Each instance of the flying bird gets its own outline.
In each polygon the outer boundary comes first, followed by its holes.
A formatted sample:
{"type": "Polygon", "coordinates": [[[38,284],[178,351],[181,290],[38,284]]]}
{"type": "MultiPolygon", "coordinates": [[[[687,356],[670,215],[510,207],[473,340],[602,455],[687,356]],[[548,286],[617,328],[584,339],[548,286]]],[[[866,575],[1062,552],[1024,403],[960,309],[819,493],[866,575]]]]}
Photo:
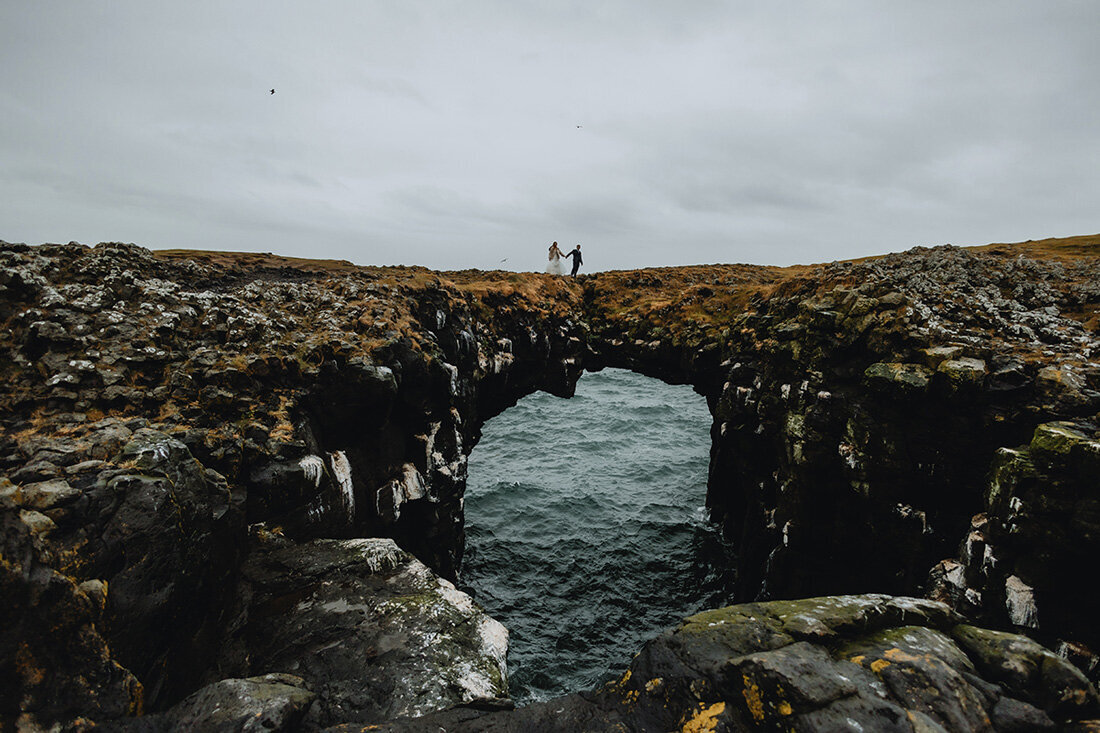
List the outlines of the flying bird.
{"type": "Polygon", "coordinates": [[[502,263],[505,262],[509,259],[507,258],[505,258],[499,261],[502,263]]]}
{"type": "Polygon", "coordinates": [[[577,130],[578,129],[582,129],[582,125],[576,125],[577,130]]]}
{"type": "Polygon", "coordinates": [[[270,91],[271,96],[272,95],[274,94],[276,90],[273,87],[270,91]]]}

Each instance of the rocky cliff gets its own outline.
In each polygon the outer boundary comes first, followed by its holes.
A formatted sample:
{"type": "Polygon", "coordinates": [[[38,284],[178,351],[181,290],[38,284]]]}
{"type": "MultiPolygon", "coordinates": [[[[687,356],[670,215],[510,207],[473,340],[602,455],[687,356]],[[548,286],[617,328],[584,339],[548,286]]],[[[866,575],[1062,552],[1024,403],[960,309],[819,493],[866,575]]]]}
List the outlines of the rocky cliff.
{"type": "MultiPolygon", "coordinates": [[[[1097,364],[1100,236],[970,249],[939,247],[862,261],[786,269],[729,265],[605,273],[574,281],[538,275],[387,268],[228,253],[152,252],[128,244],[0,246],[1,477],[3,618],[0,622],[0,713],[6,726],[114,720],[146,710],[148,725],[180,725],[200,686],[221,680],[283,700],[293,724],[311,727],[422,714],[456,705],[492,705],[506,695],[502,634],[448,583],[462,559],[465,462],[484,421],[538,388],[568,397],[582,370],[618,366],[696,387],[714,415],[708,506],[740,549],[738,601],[864,592],[931,596],[987,626],[1026,632],[1090,665],[1099,595],[1089,560],[1097,556],[1100,368],[1097,364]],[[470,632],[434,647],[416,639],[454,626],[453,612],[473,620],[470,632]],[[365,549],[360,538],[392,538],[393,549],[365,549]]],[[[1000,687],[1056,721],[1082,715],[1000,687]]]]}

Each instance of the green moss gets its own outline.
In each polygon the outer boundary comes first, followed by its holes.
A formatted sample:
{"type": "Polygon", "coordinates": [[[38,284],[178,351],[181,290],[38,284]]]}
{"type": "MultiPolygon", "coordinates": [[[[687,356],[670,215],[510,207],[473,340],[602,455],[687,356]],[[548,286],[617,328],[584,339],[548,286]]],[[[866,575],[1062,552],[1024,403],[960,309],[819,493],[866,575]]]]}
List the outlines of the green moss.
{"type": "Polygon", "coordinates": [[[932,374],[931,370],[921,364],[903,363],[890,363],[880,362],[871,365],[864,371],[864,377],[868,384],[885,388],[905,394],[919,394],[927,390],[932,374]]]}
{"type": "Polygon", "coordinates": [[[1089,442],[1088,436],[1081,432],[1072,422],[1052,422],[1039,425],[1035,430],[1030,446],[1032,452],[1049,459],[1066,459],[1075,446],[1089,442]]]}

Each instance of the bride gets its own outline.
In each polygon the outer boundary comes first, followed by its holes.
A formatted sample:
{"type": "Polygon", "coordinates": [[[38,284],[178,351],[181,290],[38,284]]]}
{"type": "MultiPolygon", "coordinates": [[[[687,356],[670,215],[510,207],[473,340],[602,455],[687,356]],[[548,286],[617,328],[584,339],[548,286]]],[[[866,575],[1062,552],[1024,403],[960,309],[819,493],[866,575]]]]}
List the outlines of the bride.
{"type": "Polygon", "coordinates": [[[549,262],[546,268],[546,273],[559,276],[563,274],[561,261],[562,253],[558,246],[558,244],[555,240],[549,248],[548,258],[549,262]]]}

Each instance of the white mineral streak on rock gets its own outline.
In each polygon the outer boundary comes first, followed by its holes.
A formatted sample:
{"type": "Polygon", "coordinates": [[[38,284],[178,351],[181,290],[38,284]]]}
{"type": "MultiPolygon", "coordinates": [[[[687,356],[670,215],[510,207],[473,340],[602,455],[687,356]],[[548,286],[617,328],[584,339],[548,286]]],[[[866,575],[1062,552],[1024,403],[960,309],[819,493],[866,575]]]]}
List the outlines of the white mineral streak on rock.
{"type": "Polygon", "coordinates": [[[1011,623],[1015,625],[1035,629],[1039,629],[1038,612],[1034,597],[1034,590],[1015,575],[1011,575],[1005,580],[1006,606],[1011,623]]]}
{"type": "Polygon", "coordinates": [[[404,560],[403,553],[392,538],[358,538],[341,541],[344,546],[356,552],[365,560],[367,565],[373,573],[389,572],[397,568],[404,560]]]}
{"type": "Polygon", "coordinates": [[[401,476],[380,487],[376,495],[376,511],[379,516],[395,521],[400,516],[401,505],[408,501],[424,498],[427,494],[427,484],[422,474],[412,463],[407,463],[402,466],[402,472],[401,476]],[[392,517],[388,517],[387,505],[392,506],[392,517]]]}
{"type": "Polygon", "coordinates": [[[378,517],[387,518],[387,507],[392,507],[393,516],[388,518],[393,522],[400,516],[399,482],[395,479],[377,488],[375,500],[375,510],[378,517]]]}
{"type": "Polygon", "coordinates": [[[493,356],[492,365],[492,373],[496,374],[500,374],[511,369],[515,358],[511,353],[498,353],[493,356]]]}
{"type": "Polygon", "coordinates": [[[341,493],[341,500],[349,520],[354,520],[355,508],[354,488],[351,467],[346,455],[342,450],[329,453],[330,466],[341,493]]]}
{"type": "Polygon", "coordinates": [[[308,455],[299,460],[299,466],[302,470],[307,480],[311,481],[315,487],[319,487],[324,470],[324,462],[319,456],[313,455],[308,455]]]}
{"type": "Polygon", "coordinates": [[[441,364],[449,376],[449,393],[453,396],[457,394],[459,381],[459,371],[457,366],[444,362],[441,364]]]}
{"type": "Polygon", "coordinates": [[[983,552],[981,567],[982,572],[988,575],[996,568],[998,561],[993,548],[991,545],[986,545],[983,552]]]}
{"type": "MultiPolygon", "coordinates": [[[[509,633],[506,627],[498,621],[488,616],[483,616],[478,625],[478,632],[482,641],[482,653],[488,656],[493,660],[500,671],[502,680],[506,680],[507,670],[506,660],[509,640],[509,633]]],[[[489,697],[495,693],[490,688],[484,696],[489,697]]]]}
{"type": "Polygon", "coordinates": [[[493,680],[497,674],[502,682],[506,677],[506,658],[508,646],[508,631],[501,623],[484,614],[474,603],[470,596],[454,587],[449,581],[441,578],[437,580],[441,598],[462,614],[476,619],[476,633],[479,645],[479,656],[458,660],[451,670],[453,683],[462,690],[464,699],[471,700],[497,697],[502,686],[493,680]]]}
{"type": "Polygon", "coordinates": [[[472,599],[469,595],[459,590],[450,582],[443,578],[439,578],[438,582],[440,589],[440,595],[450,604],[463,613],[474,613],[475,609],[472,599]]]}
{"type": "Polygon", "coordinates": [[[411,462],[403,465],[403,472],[401,480],[401,484],[403,489],[403,501],[409,501],[423,498],[427,492],[426,484],[422,475],[411,462]]]}

